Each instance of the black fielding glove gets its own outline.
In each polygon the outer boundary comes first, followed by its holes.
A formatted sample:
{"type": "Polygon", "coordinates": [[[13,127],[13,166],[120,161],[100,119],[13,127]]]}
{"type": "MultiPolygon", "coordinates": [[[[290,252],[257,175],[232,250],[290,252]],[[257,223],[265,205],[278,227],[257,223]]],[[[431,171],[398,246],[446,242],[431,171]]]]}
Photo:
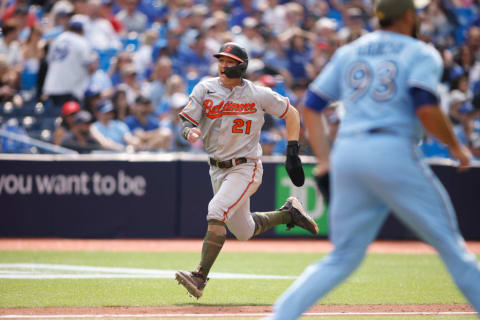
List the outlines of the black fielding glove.
{"type": "Polygon", "coordinates": [[[303,185],[305,181],[305,177],[303,169],[301,160],[299,157],[299,146],[298,141],[288,141],[286,152],[286,158],[285,167],[290,179],[295,186],[299,187],[303,185]]]}
{"type": "Polygon", "coordinates": [[[329,173],[328,171],[324,173],[317,175],[315,173],[314,178],[317,186],[320,192],[325,199],[327,203],[328,204],[329,204],[330,196],[330,184],[329,173]]]}

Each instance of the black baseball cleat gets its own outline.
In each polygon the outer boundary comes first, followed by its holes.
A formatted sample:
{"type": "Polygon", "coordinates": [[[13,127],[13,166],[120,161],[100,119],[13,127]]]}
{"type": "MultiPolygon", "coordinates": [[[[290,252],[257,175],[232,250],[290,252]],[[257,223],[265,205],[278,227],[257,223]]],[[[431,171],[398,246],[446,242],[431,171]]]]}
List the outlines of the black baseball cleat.
{"type": "Polygon", "coordinates": [[[209,279],[205,277],[201,274],[197,272],[176,271],[175,277],[179,284],[183,285],[187,290],[189,294],[198,299],[203,295],[203,291],[209,279]]]}
{"type": "Polygon", "coordinates": [[[288,211],[291,216],[291,222],[287,224],[287,230],[289,230],[295,226],[298,226],[305,229],[314,235],[318,233],[319,229],[316,223],[310,216],[306,214],[301,204],[297,198],[293,197],[289,197],[286,202],[279,210],[282,211],[288,211]]]}

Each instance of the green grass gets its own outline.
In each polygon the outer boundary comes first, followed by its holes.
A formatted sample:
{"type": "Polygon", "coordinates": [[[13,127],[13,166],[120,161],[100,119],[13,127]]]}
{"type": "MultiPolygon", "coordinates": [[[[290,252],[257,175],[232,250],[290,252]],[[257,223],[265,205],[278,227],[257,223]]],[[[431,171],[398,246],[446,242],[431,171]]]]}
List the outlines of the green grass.
{"type": "MultiPolygon", "coordinates": [[[[205,290],[204,296],[199,300],[188,297],[184,289],[173,279],[83,279],[39,280],[0,279],[0,307],[106,306],[149,306],[184,305],[271,305],[282,292],[291,284],[292,280],[238,280],[212,279],[205,290]]],[[[347,281],[320,302],[330,304],[393,304],[466,303],[466,301],[456,288],[437,255],[379,254],[369,254],[364,263],[347,281]]],[[[0,263],[39,263],[144,268],[152,269],[189,270],[197,265],[200,253],[117,252],[0,251],[0,263]]],[[[307,265],[320,259],[321,255],[309,253],[231,253],[225,252],[220,255],[212,271],[220,272],[283,275],[298,276],[307,265]]]]}

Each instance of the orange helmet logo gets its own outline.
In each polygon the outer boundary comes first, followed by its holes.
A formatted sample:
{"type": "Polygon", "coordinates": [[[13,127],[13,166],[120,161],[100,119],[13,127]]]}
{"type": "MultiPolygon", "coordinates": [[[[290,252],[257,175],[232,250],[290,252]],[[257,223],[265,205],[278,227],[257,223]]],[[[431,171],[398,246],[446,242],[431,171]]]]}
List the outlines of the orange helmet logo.
{"type": "Polygon", "coordinates": [[[233,46],[232,45],[228,45],[224,48],[224,52],[229,53],[231,50],[232,52],[233,46]]]}

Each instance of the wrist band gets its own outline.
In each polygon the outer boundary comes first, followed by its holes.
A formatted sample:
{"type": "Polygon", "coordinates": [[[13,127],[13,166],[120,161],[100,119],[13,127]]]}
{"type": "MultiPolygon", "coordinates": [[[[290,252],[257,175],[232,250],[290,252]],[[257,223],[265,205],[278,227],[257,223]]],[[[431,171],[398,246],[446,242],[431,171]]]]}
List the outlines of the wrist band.
{"type": "Polygon", "coordinates": [[[182,134],[181,132],[183,138],[188,141],[188,135],[190,131],[193,128],[188,127],[184,127],[182,130],[182,134]]]}

